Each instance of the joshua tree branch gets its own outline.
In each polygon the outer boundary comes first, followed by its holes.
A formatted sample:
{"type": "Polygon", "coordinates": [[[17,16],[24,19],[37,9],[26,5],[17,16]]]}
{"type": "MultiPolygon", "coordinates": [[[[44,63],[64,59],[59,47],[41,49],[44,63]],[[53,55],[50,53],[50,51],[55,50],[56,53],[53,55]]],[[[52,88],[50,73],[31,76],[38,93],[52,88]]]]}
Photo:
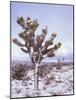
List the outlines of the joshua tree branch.
{"type": "Polygon", "coordinates": [[[28,52],[28,51],[22,48],[21,49],[22,51],[26,53],[28,52]]]}
{"type": "Polygon", "coordinates": [[[16,39],[13,39],[13,42],[17,45],[23,47],[25,47],[25,45],[21,43],[16,39]]]}

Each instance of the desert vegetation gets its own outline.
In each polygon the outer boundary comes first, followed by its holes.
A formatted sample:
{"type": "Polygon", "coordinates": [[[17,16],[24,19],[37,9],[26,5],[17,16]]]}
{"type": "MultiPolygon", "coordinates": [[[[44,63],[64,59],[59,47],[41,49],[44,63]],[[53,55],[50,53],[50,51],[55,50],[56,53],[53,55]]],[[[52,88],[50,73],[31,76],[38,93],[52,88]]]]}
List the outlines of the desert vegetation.
{"type": "Polygon", "coordinates": [[[13,63],[11,66],[12,70],[11,76],[12,74],[11,81],[11,88],[12,98],[19,97],[26,97],[41,96],[48,96],[63,95],[73,94],[73,63],[71,62],[63,62],[63,64],[60,69],[57,68],[58,66],[57,62],[50,63],[42,62],[38,71],[39,78],[38,81],[39,85],[38,83],[38,90],[40,90],[36,93],[35,94],[34,85],[34,68],[31,63],[31,61],[29,67],[28,64],[29,62],[26,63],[25,61],[25,64],[21,63],[20,65],[20,62],[16,64],[16,61],[14,65],[13,63]]]}

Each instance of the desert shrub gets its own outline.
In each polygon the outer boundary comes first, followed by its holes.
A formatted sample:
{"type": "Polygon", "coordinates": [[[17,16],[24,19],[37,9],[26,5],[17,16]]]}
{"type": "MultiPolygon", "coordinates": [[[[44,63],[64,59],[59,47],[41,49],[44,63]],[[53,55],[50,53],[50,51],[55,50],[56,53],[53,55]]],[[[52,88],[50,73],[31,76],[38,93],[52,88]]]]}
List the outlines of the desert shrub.
{"type": "Polygon", "coordinates": [[[28,83],[31,85],[32,85],[32,83],[28,83]]]}
{"type": "Polygon", "coordinates": [[[49,78],[48,75],[45,80],[43,81],[45,81],[45,85],[47,85],[51,83],[51,80],[52,82],[55,78],[54,74],[53,76],[52,74],[49,78]]]}
{"type": "Polygon", "coordinates": [[[45,77],[49,72],[49,70],[46,64],[44,65],[42,65],[39,67],[38,74],[41,78],[45,77]]]}
{"type": "Polygon", "coordinates": [[[56,68],[56,69],[60,70],[61,69],[61,65],[58,64],[56,68]]]}
{"type": "Polygon", "coordinates": [[[28,82],[23,80],[22,81],[22,85],[27,86],[28,86],[28,82]]]}
{"type": "Polygon", "coordinates": [[[45,86],[46,85],[50,84],[50,80],[48,80],[45,82],[45,86]]]}
{"type": "Polygon", "coordinates": [[[26,79],[28,81],[32,79],[28,76],[26,79]]]}
{"type": "Polygon", "coordinates": [[[44,85],[43,89],[46,90],[46,87],[44,85]]]}
{"type": "Polygon", "coordinates": [[[64,65],[64,58],[60,59],[57,59],[58,63],[57,61],[57,65],[56,69],[60,70],[64,65]]]}
{"type": "Polygon", "coordinates": [[[62,66],[62,64],[61,59],[57,59],[58,62],[57,63],[56,69],[60,70],[62,66]]]}
{"type": "Polygon", "coordinates": [[[25,74],[26,68],[25,70],[25,66],[21,64],[16,64],[18,65],[13,66],[11,70],[12,72],[12,78],[14,79],[21,80],[25,74]]]}

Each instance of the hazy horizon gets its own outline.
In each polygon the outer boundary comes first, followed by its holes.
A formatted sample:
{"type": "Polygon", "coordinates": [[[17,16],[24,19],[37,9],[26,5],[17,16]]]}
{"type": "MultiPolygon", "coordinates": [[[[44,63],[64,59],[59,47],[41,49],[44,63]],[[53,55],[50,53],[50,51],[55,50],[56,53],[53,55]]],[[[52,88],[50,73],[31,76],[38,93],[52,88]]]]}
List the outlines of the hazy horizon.
{"type": "MultiPolygon", "coordinates": [[[[58,58],[60,57],[54,58],[48,58],[48,57],[44,59],[43,58],[42,62],[58,62],[57,59],[60,59],[62,62],[63,58],[58,58]]],[[[15,61],[20,62],[31,62],[31,60],[25,60],[27,59],[22,60],[24,59],[18,59],[20,60],[16,59],[18,60],[14,59],[10,61],[15,62],[15,61]]],[[[70,58],[64,58],[64,62],[74,62],[73,58],[69,59],[70,58]]]]}

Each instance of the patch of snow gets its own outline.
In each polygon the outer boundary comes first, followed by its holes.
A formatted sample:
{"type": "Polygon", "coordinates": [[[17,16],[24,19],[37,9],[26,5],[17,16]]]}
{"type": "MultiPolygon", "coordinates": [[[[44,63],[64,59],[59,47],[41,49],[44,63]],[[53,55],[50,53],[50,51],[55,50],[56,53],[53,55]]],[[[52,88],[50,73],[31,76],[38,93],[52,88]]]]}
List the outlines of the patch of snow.
{"type": "Polygon", "coordinates": [[[22,80],[12,80],[11,83],[11,90],[12,98],[21,97],[27,97],[42,96],[49,96],[58,95],[62,95],[73,94],[73,66],[63,66],[62,69],[58,70],[55,68],[46,75],[48,76],[45,76],[42,80],[39,76],[39,90],[35,92],[34,87],[34,72],[33,70],[29,71],[28,72],[27,77],[30,77],[30,80],[27,81],[27,80],[24,81],[24,85],[22,80]],[[48,80],[45,78],[49,77],[48,78],[52,76],[52,74],[55,78],[56,79],[50,80],[50,84],[48,84],[46,85],[44,81],[48,80]]]}

